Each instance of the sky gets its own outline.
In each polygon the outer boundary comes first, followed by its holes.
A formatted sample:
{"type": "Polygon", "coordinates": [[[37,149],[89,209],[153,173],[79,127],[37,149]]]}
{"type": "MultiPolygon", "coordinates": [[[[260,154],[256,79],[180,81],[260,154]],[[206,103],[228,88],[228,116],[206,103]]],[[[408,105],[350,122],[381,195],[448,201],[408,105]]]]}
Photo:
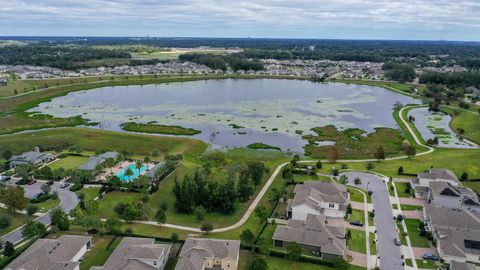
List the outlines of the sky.
{"type": "Polygon", "coordinates": [[[223,0],[219,1],[207,0],[0,0],[0,36],[140,36],[163,37],[235,37],[349,39],[392,39],[415,40],[480,40],[480,0],[314,0],[223,0]]]}

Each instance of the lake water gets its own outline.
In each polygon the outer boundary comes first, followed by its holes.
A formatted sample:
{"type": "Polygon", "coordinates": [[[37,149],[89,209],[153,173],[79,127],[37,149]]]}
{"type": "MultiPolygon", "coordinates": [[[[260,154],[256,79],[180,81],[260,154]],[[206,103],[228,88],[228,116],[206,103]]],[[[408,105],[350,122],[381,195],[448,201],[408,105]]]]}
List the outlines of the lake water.
{"type": "Polygon", "coordinates": [[[413,116],[415,119],[414,124],[417,129],[425,140],[432,139],[438,136],[440,147],[455,148],[477,148],[478,146],[472,142],[465,139],[461,140],[456,136],[455,132],[451,130],[449,124],[451,120],[451,116],[445,113],[441,112],[431,112],[426,108],[417,108],[409,111],[408,116],[413,116]]]}
{"type": "Polygon", "coordinates": [[[403,104],[419,104],[418,100],[378,87],[351,84],[333,83],[314,83],[309,81],[295,80],[260,79],[226,79],[139,86],[125,86],[105,87],[92,90],[73,92],[44,103],[31,110],[59,117],[68,117],[80,115],[87,119],[102,123],[98,126],[103,129],[120,130],[119,125],[124,122],[133,121],[145,123],[152,121],[165,125],[178,125],[197,129],[203,132],[193,137],[207,141],[215,148],[245,146],[252,143],[261,142],[287,150],[302,153],[305,142],[297,132],[309,133],[311,128],[333,124],[340,129],[357,128],[370,132],[376,127],[398,127],[392,116],[392,109],[397,101],[403,104]],[[236,130],[232,125],[244,127],[236,130]]]}

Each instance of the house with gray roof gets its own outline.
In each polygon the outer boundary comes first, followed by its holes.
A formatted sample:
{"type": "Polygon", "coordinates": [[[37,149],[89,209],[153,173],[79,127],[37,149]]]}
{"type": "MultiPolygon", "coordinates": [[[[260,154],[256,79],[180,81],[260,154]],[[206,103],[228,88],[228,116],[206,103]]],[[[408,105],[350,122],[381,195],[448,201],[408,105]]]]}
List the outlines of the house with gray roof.
{"type": "Polygon", "coordinates": [[[449,267],[449,270],[478,270],[478,269],[474,264],[462,262],[452,261],[449,267]]]}
{"type": "Polygon", "coordinates": [[[34,148],[36,149],[33,151],[26,152],[19,155],[13,155],[9,160],[9,162],[10,168],[14,168],[19,165],[26,164],[30,164],[34,166],[39,166],[47,163],[52,161],[56,158],[53,154],[46,152],[40,152],[38,148],[34,148]]]}
{"type": "Polygon", "coordinates": [[[471,94],[472,96],[473,97],[478,99],[479,97],[480,99],[480,89],[477,89],[479,88],[472,86],[468,86],[470,87],[465,88],[466,92],[471,94]]]}
{"type": "Polygon", "coordinates": [[[447,182],[440,181],[438,182],[430,182],[429,186],[429,190],[427,198],[432,205],[436,207],[459,208],[478,210],[480,210],[480,203],[477,194],[471,190],[471,189],[459,186],[454,186],[447,182]]]}
{"type": "Polygon", "coordinates": [[[185,242],[180,253],[178,262],[174,270],[237,270],[238,266],[239,253],[240,245],[240,241],[236,240],[205,239],[200,238],[188,238],[185,242]]]}
{"type": "Polygon", "coordinates": [[[319,214],[329,217],[345,217],[347,206],[350,200],[349,194],[345,186],[336,183],[317,181],[306,181],[302,184],[297,184],[294,190],[294,199],[290,201],[287,207],[287,217],[292,219],[305,221],[308,214],[320,215],[319,214]]]}
{"type": "Polygon", "coordinates": [[[272,238],[274,246],[281,247],[285,247],[290,243],[296,243],[302,246],[304,250],[322,258],[332,259],[346,256],[347,248],[345,234],[345,227],[341,226],[332,226],[327,224],[325,215],[318,215],[308,214],[305,221],[301,220],[290,219],[286,225],[278,225],[272,238]]]}
{"type": "Polygon", "coordinates": [[[89,269],[94,270],[125,270],[129,269],[134,270],[157,270],[155,269],[163,270],[169,258],[171,246],[163,244],[155,244],[155,239],[151,238],[142,238],[124,237],[112,254],[108,259],[103,266],[96,266],[89,269]]]}
{"type": "Polygon", "coordinates": [[[449,263],[453,261],[462,262],[467,262],[480,263],[480,216],[468,210],[455,209],[442,207],[435,207],[432,205],[426,205],[423,211],[425,226],[426,230],[431,231],[436,244],[436,248],[441,258],[449,263]]]}
{"type": "Polygon", "coordinates": [[[427,198],[429,191],[429,187],[431,182],[447,182],[454,186],[459,186],[461,185],[458,179],[454,173],[450,170],[446,169],[438,169],[432,168],[427,171],[429,172],[424,172],[418,173],[417,177],[411,180],[411,186],[415,189],[415,193],[416,197],[423,198],[427,198]]]}
{"type": "Polygon", "coordinates": [[[40,239],[35,242],[5,268],[7,270],[37,270],[41,269],[56,270],[79,270],[80,260],[89,249],[91,245],[91,236],[83,236],[63,235],[57,239],[40,239]]]}
{"type": "Polygon", "coordinates": [[[118,158],[119,154],[116,152],[109,151],[111,152],[106,152],[102,154],[97,156],[93,156],[85,163],[78,167],[79,170],[90,171],[94,171],[97,167],[99,165],[103,163],[108,159],[111,158],[115,160],[118,158]]]}

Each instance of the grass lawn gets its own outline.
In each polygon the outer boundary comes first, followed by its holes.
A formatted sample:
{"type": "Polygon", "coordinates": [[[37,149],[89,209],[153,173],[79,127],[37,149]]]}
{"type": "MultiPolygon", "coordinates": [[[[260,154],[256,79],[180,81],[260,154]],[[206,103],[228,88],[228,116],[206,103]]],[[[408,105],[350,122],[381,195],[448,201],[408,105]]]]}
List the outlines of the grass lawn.
{"type": "MultiPolygon", "coordinates": [[[[418,268],[427,269],[437,269],[438,265],[434,261],[422,260],[417,259],[416,261],[418,268]]],[[[405,259],[405,262],[407,266],[413,267],[412,260],[410,259],[405,259]]]]}
{"type": "Polygon", "coordinates": [[[405,219],[405,221],[410,240],[413,247],[421,247],[426,248],[430,247],[428,239],[424,236],[421,236],[419,231],[418,228],[421,222],[420,220],[416,219],[405,219]]]}
{"type": "Polygon", "coordinates": [[[374,217],[373,217],[369,214],[373,212],[367,212],[369,213],[368,218],[369,226],[374,226],[374,217]]]}
{"type": "Polygon", "coordinates": [[[93,266],[102,266],[113,252],[120,242],[122,238],[120,237],[115,238],[115,236],[107,235],[103,236],[99,236],[95,235],[92,240],[92,249],[88,252],[86,254],[83,260],[80,265],[80,270],[89,270],[93,266]]]}
{"type": "Polygon", "coordinates": [[[83,193],[85,196],[84,201],[87,202],[92,200],[98,196],[100,188],[96,187],[87,187],[89,188],[84,188],[76,192],[77,196],[79,193],[83,193]]]}
{"type": "Polygon", "coordinates": [[[53,170],[54,169],[62,168],[67,169],[75,169],[81,165],[88,161],[89,157],[75,156],[68,156],[64,158],[63,158],[52,163],[48,166],[53,170]]]}
{"type": "Polygon", "coordinates": [[[372,232],[369,233],[370,247],[370,254],[372,255],[376,255],[377,253],[376,243],[375,238],[375,234],[372,232]]]}
{"type": "Polygon", "coordinates": [[[395,196],[393,188],[392,183],[393,182],[389,181],[388,180],[387,185],[389,193],[389,195],[393,197],[395,196]]]}
{"type": "MultiPolygon", "coordinates": [[[[394,184],[397,190],[398,197],[407,198],[411,197],[410,196],[410,193],[404,192],[407,190],[408,184],[409,183],[398,182],[394,182],[394,184]]],[[[412,190],[411,188],[410,190],[412,190]]]]}
{"type": "Polygon", "coordinates": [[[399,237],[402,245],[407,245],[406,237],[406,233],[404,233],[402,224],[400,223],[402,222],[396,222],[397,228],[399,232],[399,237]]]}
{"type": "MultiPolygon", "coordinates": [[[[351,201],[358,202],[364,202],[364,197],[362,193],[356,189],[351,187],[347,187],[349,194],[350,192],[350,197],[351,201]]],[[[365,193],[367,196],[367,202],[370,203],[372,202],[372,199],[370,195],[368,195],[365,191],[365,193]]]]}
{"type": "MultiPolygon", "coordinates": [[[[400,205],[401,209],[401,210],[405,211],[409,211],[422,210],[423,208],[423,206],[411,205],[406,205],[402,204],[400,205]]],[[[392,204],[392,206],[394,209],[398,209],[397,204],[392,204]]]]}
{"type": "Polygon", "coordinates": [[[29,218],[27,215],[17,213],[13,213],[7,209],[3,208],[0,208],[0,215],[6,215],[10,217],[11,219],[11,224],[7,228],[1,229],[0,230],[0,235],[3,235],[19,227],[27,222],[29,218]]]}
{"type": "Polygon", "coordinates": [[[352,214],[350,214],[347,220],[350,222],[351,221],[359,221],[365,224],[365,220],[364,211],[355,209],[352,209],[352,214]]]}
{"type": "Polygon", "coordinates": [[[460,128],[464,130],[463,136],[468,139],[477,143],[480,144],[480,115],[465,111],[461,109],[456,110],[442,106],[441,110],[453,116],[451,123],[450,121],[450,126],[454,132],[460,128]]]}
{"type": "Polygon", "coordinates": [[[104,197],[98,201],[98,211],[99,215],[103,218],[107,218],[117,216],[113,210],[116,204],[121,202],[124,203],[132,203],[139,202],[143,196],[141,193],[129,192],[114,191],[112,192],[106,193],[104,197]]]}
{"type": "Polygon", "coordinates": [[[44,213],[48,211],[53,208],[57,207],[60,203],[60,199],[56,198],[58,199],[49,199],[43,202],[39,203],[32,204],[39,208],[39,212],[43,212],[44,213]]]}
{"type": "Polygon", "coordinates": [[[347,245],[350,250],[364,254],[366,254],[366,243],[365,232],[363,231],[352,229],[348,229],[346,230],[351,232],[351,238],[347,240],[347,245]]]}

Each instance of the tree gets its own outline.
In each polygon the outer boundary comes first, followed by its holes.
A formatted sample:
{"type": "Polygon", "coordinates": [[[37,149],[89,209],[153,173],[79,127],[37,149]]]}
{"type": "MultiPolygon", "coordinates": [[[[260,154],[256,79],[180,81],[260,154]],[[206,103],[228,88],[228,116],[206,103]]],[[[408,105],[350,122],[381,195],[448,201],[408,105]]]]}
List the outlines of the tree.
{"type": "Polygon", "coordinates": [[[2,154],[2,156],[5,160],[9,160],[13,155],[12,151],[10,149],[6,149],[2,154]]]}
{"type": "Polygon", "coordinates": [[[119,218],[115,217],[111,217],[106,220],[104,226],[107,232],[109,232],[113,234],[118,234],[121,232],[121,228],[122,222],[119,218]]]}
{"type": "Polygon", "coordinates": [[[341,257],[333,260],[333,265],[335,269],[342,269],[346,270],[350,269],[350,264],[342,257],[341,257]]]}
{"type": "Polygon", "coordinates": [[[405,154],[409,157],[412,157],[416,155],[416,150],[413,146],[409,145],[407,147],[406,145],[404,152],[405,150],[405,154]]]}
{"type": "Polygon", "coordinates": [[[379,160],[384,160],[385,158],[385,151],[383,147],[384,146],[379,146],[376,151],[375,154],[375,158],[379,160]]]}
{"type": "Polygon", "coordinates": [[[259,252],[260,253],[265,255],[269,255],[270,253],[270,240],[265,239],[264,237],[260,236],[257,241],[256,244],[258,248],[259,252]]]}
{"type": "Polygon", "coordinates": [[[159,154],[159,151],[156,149],[152,149],[150,155],[151,153],[151,155],[154,159],[158,158],[159,154]]]}
{"type": "Polygon", "coordinates": [[[286,258],[290,260],[295,261],[299,260],[300,257],[302,253],[302,249],[300,245],[294,242],[290,243],[289,243],[286,248],[287,251],[286,258]]]}
{"type": "Polygon", "coordinates": [[[130,167],[128,167],[124,174],[126,177],[127,175],[128,180],[132,180],[129,178],[134,175],[134,173],[130,167]]]}
{"type": "Polygon", "coordinates": [[[461,174],[461,181],[468,181],[468,173],[464,172],[461,174]]]}
{"type": "Polygon", "coordinates": [[[51,187],[48,183],[44,183],[43,185],[42,183],[41,189],[43,193],[43,194],[48,195],[51,191],[51,187]]]}
{"type": "Polygon", "coordinates": [[[237,184],[237,188],[238,196],[240,201],[243,202],[247,201],[253,193],[253,189],[250,185],[248,179],[248,172],[246,171],[242,171],[239,176],[239,179],[237,184]]]}
{"type": "Polygon", "coordinates": [[[202,221],[204,219],[206,212],[205,208],[202,206],[200,206],[195,209],[195,214],[198,221],[202,221]]]}
{"type": "Polygon", "coordinates": [[[147,164],[148,164],[152,161],[151,160],[149,156],[145,156],[144,158],[144,162],[147,164]]]}
{"type": "Polygon", "coordinates": [[[278,188],[272,188],[270,192],[269,193],[268,198],[269,202],[273,205],[277,203],[280,199],[282,196],[282,191],[277,189],[278,188]]]}
{"type": "Polygon", "coordinates": [[[166,223],[166,215],[164,210],[160,209],[158,209],[155,215],[155,220],[159,223],[166,223]]]}
{"type": "Polygon", "coordinates": [[[15,252],[14,244],[9,241],[8,240],[5,244],[4,248],[3,253],[4,256],[9,257],[13,256],[15,252]]]}
{"type": "Polygon", "coordinates": [[[255,255],[251,258],[249,263],[248,266],[248,270],[267,270],[268,268],[268,267],[267,263],[263,257],[255,255]]]}
{"type": "Polygon", "coordinates": [[[3,199],[3,203],[7,206],[7,208],[13,211],[23,210],[26,208],[29,201],[28,200],[25,196],[25,193],[23,188],[19,186],[8,186],[5,190],[5,194],[3,199]]]}
{"type": "Polygon", "coordinates": [[[59,230],[63,231],[68,230],[70,226],[70,222],[67,214],[63,212],[60,208],[57,208],[53,210],[50,215],[51,217],[51,224],[56,226],[58,229],[59,230]]]}
{"type": "Polygon", "coordinates": [[[108,158],[107,160],[106,158],[105,165],[106,167],[110,169],[110,173],[112,173],[112,169],[115,165],[116,162],[115,162],[114,158],[108,158]]]}
{"type": "Polygon", "coordinates": [[[170,236],[170,241],[174,244],[175,244],[179,241],[179,237],[178,233],[174,232],[172,232],[172,234],[170,236]]]}
{"type": "Polygon", "coordinates": [[[319,169],[323,168],[322,167],[322,163],[321,160],[318,160],[316,164],[316,168],[319,169]]]}
{"type": "Polygon", "coordinates": [[[373,170],[375,166],[372,162],[368,162],[366,165],[366,169],[369,170],[373,170]]]}
{"type": "Polygon", "coordinates": [[[255,236],[254,236],[253,232],[249,229],[244,229],[246,230],[243,230],[240,236],[240,240],[241,240],[243,244],[248,245],[250,245],[253,241],[255,236]]]}
{"type": "Polygon", "coordinates": [[[348,177],[344,174],[340,176],[339,182],[344,185],[346,185],[348,182],[348,177]]]}
{"type": "Polygon", "coordinates": [[[33,216],[37,211],[38,213],[38,206],[37,206],[33,204],[29,204],[26,209],[27,215],[29,216],[33,216]]]}
{"type": "Polygon", "coordinates": [[[213,225],[209,223],[204,223],[200,226],[202,227],[200,228],[203,233],[206,234],[211,233],[209,232],[213,231],[213,225]]]}
{"type": "Polygon", "coordinates": [[[250,162],[248,165],[249,172],[252,179],[255,185],[255,186],[259,185],[262,179],[265,172],[265,167],[263,163],[261,162],[250,162]]]}
{"type": "Polygon", "coordinates": [[[26,223],[22,229],[22,233],[23,237],[29,238],[40,237],[44,236],[47,232],[46,226],[42,223],[31,220],[30,221],[26,223]]]}
{"type": "Polygon", "coordinates": [[[361,179],[357,177],[354,179],[354,184],[356,185],[360,185],[361,183],[361,179]]]}
{"type": "Polygon", "coordinates": [[[336,162],[339,158],[339,153],[338,151],[334,146],[329,152],[328,156],[330,161],[332,162],[336,162]]]}
{"type": "Polygon", "coordinates": [[[140,174],[140,171],[143,166],[143,163],[141,161],[137,161],[135,164],[135,168],[136,168],[139,174],[140,174]]]}
{"type": "Polygon", "coordinates": [[[96,232],[101,229],[103,224],[100,218],[100,217],[92,215],[87,215],[89,216],[85,216],[82,221],[82,226],[88,230],[88,231],[92,231],[96,232]]]}
{"type": "Polygon", "coordinates": [[[352,214],[353,209],[352,208],[351,204],[348,204],[347,207],[347,212],[346,210],[347,214],[352,214]]]}
{"type": "Polygon", "coordinates": [[[399,175],[402,175],[404,171],[403,166],[400,166],[397,171],[398,176],[399,175]]]}
{"type": "Polygon", "coordinates": [[[262,206],[259,206],[254,210],[255,216],[259,218],[261,223],[263,223],[267,221],[268,219],[268,215],[267,210],[266,208],[262,206]]]}
{"type": "Polygon", "coordinates": [[[11,217],[7,215],[1,214],[0,217],[0,229],[5,229],[11,225],[11,217]]]}

